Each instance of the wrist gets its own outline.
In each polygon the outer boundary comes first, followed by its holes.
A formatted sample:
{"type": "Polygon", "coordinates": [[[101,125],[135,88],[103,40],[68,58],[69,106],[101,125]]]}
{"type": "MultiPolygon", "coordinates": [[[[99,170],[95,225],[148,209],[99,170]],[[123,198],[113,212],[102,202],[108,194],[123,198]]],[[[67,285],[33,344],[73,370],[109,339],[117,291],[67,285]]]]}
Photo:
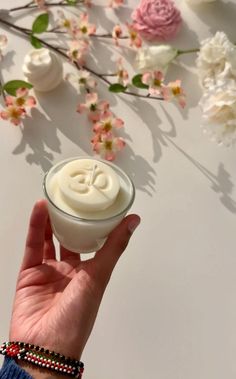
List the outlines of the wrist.
{"type": "Polygon", "coordinates": [[[16,363],[30,375],[35,379],[51,379],[55,378],[64,379],[68,379],[69,377],[64,375],[49,371],[48,369],[35,366],[32,364],[20,360],[16,363]]]}

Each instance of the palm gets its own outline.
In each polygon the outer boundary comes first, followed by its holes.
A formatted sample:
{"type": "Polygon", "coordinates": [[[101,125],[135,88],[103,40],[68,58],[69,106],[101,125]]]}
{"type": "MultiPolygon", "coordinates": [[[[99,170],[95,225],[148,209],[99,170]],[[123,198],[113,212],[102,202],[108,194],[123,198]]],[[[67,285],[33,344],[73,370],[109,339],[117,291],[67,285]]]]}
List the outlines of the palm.
{"type": "Polygon", "coordinates": [[[64,354],[71,356],[76,351],[80,355],[90,333],[102,296],[102,292],[99,293],[93,277],[93,266],[92,261],[80,262],[79,254],[77,258],[69,258],[65,261],[58,262],[54,260],[50,260],[45,264],[22,271],[18,281],[12,321],[11,335],[11,339],[22,341],[30,341],[41,346],[47,346],[56,349],[57,345],[61,346],[65,340],[70,341],[70,349],[65,349],[64,354]],[[84,315],[89,315],[86,321],[84,315]]]}
{"type": "Polygon", "coordinates": [[[86,261],[80,261],[80,255],[69,251],[62,247],[60,251],[60,261],[56,260],[55,251],[46,203],[41,200],[35,207],[32,213],[26,245],[25,253],[17,284],[15,300],[13,310],[10,333],[10,340],[26,342],[44,347],[51,350],[57,351],[65,355],[79,359],[92,329],[103,294],[113,269],[119,257],[124,250],[131,235],[128,229],[129,220],[139,222],[136,216],[128,216],[123,222],[111,235],[102,249],[96,253],[95,257],[86,261]]]}

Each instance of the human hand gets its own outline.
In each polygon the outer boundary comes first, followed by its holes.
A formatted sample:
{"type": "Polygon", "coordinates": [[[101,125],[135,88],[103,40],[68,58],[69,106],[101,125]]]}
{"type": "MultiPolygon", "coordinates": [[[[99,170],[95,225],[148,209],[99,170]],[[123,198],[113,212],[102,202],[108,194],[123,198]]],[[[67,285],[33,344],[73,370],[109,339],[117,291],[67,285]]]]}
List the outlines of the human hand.
{"type": "Polygon", "coordinates": [[[71,252],[60,246],[60,261],[56,261],[55,250],[50,223],[48,216],[46,200],[40,200],[35,205],[31,216],[24,256],[17,283],[10,330],[10,340],[27,342],[44,347],[75,359],[80,359],[83,350],[93,327],[102,298],[112,272],[120,256],[125,249],[135,228],[140,223],[140,218],[136,215],[129,215],[121,223],[109,236],[104,246],[96,253],[94,257],[86,261],[81,261],[80,254],[71,252]]]}

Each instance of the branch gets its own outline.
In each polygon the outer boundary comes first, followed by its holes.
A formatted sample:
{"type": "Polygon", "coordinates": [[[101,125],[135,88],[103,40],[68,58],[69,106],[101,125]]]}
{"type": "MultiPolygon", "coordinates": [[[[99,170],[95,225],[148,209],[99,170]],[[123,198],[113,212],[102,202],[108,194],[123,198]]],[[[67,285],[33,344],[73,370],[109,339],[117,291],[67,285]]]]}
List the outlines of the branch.
{"type": "MultiPolygon", "coordinates": [[[[84,0],[78,0],[76,4],[74,5],[72,5],[64,1],[55,2],[51,3],[45,3],[45,6],[46,8],[51,7],[61,6],[64,7],[70,7],[75,6],[78,4],[83,4],[84,2],[84,0]]],[[[27,4],[23,6],[11,8],[9,11],[9,12],[13,12],[22,10],[31,9],[39,9],[38,5],[33,2],[35,1],[32,1],[27,4]]]]}
{"type": "MultiPolygon", "coordinates": [[[[108,80],[105,76],[107,76],[106,75],[98,73],[92,69],[86,66],[79,66],[78,62],[73,62],[73,63],[77,69],[79,69],[83,68],[98,78],[109,86],[113,83],[108,80]]],[[[15,25],[8,21],[0,18],[0,23],[1,23],[7,26],[11,29],[16,30],[28,37],[30,36],[31,32],[29,29],[26,29],[22,27],[15,25]]],[[[38,40],[45,46],[59,54],[68,60],[68,57],[66,53],[61,50],[64,49],[57,46],[52,45],[44,40],[41,40],[43,39],[37,37],[38,40]]],[[[121,94],[129,95],[141,98],[160,100],[163,100],[163,98],[156,97],[147,95],[144,95],[129,91],[118,93],[121,94]]]]}

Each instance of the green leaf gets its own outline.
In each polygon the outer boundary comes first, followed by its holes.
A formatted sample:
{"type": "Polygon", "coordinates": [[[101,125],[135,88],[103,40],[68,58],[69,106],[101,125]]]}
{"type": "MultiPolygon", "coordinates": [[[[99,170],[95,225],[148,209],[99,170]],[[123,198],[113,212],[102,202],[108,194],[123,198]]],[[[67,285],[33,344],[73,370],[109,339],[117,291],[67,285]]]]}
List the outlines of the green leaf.
{"type": "Polygon", "coordinates": [[[32,46],[37,49],[39,49],[43,47],[42,43],[37,39],[39,38],[37,38],[33,35],[30,36],[30,41],[32,46]]]}
{"type": "Polygon", "coordinates": [[[38,16],[33,23],[32,28],[32,33],[35,34],[39,34],[45,32],[47,30],[49,22],[49,17],[48,13],[43,13],[38,16]]]}
{"type": "Polygon", "coordinates": [[[109,87],[109,91],[112,92],[118,93],[119,92],[126,92],[124,91],[128,88],[118,83],[114,83],[116,84],[111,84],[109,87]]]}
{"type": "Polygon", "coordinates": [[[77,4],[77,0],[66,0],[66,2],[70,5],[76,5],[77,4]]]}
{"type": "Polygon", "coordinates": [[[6,82],[3,87],[4,90],[9,94],[13,96],[17,95],[16,94],[16,90],[20,88],[26,88],[30,89],[33,88],[33,85],[29,83],[22,80],[13,80],[6,82]]]}
{"type": "Polygon", "coordinates": [[[137,74],[139,75],[135,75],[132,79],[132,83],[135,87],[144,89],[148,89],[149,88],[148,85],[147,85],[142,82],[142,74],[137,74]]]}

